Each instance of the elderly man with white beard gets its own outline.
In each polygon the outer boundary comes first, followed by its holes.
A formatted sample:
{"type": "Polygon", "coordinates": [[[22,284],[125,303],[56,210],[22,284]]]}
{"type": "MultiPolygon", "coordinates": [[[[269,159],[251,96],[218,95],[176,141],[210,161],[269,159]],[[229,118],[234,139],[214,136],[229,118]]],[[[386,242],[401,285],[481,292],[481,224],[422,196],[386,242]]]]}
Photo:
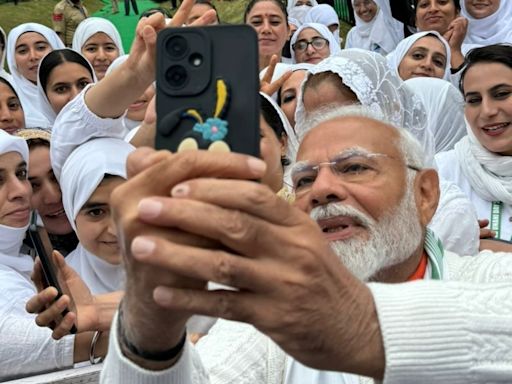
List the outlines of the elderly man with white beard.
{"type": "Polygon", "coordinates": [[[425,229],[437,206],[439,191],[436,171],[423,168],[421,148],[408,133],[380,121],[379,117],[360,107],[349,107],[320,114],[303,140],[292,173],[296,199],[296,208],[279,199],[266,187],[252,181],[264,174],[265,166],[258,160],[237,154],[222,156],[200,151],[180,154],[138,152],[129,161],[130,180],[114,192],[112,198],[120,236],[123,240],[127,277],[126,295],[115,318],[106,362],[102,375],[102,383],[254,383],[315,384],[364,382],[365,378],[341,372],[371,377],[389,383],[429,383],[436,382],[479,383],[512,380],[512,266],[509,255],[487,252],[478,257],[462,257],[444,251],[432,232],[425,229]],[[185,341],[185,323],[192,313],[222,317],[215,326],[195,347],[185,341]],[[411,279],[444,279],[458,282],[419,282],[404,284],[365,283],[360,280],[396,283],[411,279]],[[207,280],[231,286],[237,290],[205,291],[207,280]]]}

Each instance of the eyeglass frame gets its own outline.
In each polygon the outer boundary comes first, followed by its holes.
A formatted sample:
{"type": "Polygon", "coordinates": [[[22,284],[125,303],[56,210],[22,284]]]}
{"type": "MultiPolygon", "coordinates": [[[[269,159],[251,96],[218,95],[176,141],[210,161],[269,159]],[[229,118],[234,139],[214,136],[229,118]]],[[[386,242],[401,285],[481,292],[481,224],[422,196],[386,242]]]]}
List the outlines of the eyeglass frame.
{"type": "Polygon", "coordinates": [[[309,41],[305,39],[301,39],[297,41],[292,45],[292,49],[296,52],[306,52],[310,44],[316,51],[322,49],[326,46],[330,47],[329,46],[329,40],[321,36],[315,36],[309,41]],[[314,41],[323,41],[324,43],[323,47],[318,48],[314,46],[314,41]],[[296,49],[296,45],[300,43],[305,43],[306,45],[304,49],[300,50],[296,49]]]}
{"type": "MultiPolygon", "coordinates": [[[[332,171],[336,174],[338,173],[334,166],[340,162],[355,157],[364,157],[368,159],[379,157],[384,157],[393,160],[399,161],[408,169],[418,172],[422,170],[422,168],[418,166],[404,162],[403,161],[387,154],[381,153],[371,153],[360,148],[352,148],[342,152],[334,158],[334,160],[318,163],[314,165],[303,161],[301,166],[300,162],[295,164],[290,171],[290,177],[293,181],[291,186],[293,193],[297,194],[296,182],[294,176],[299,171],[295,169],[303,166],[302,173],[306,167],[310,170],[316,172],[317,177],[319,171],[322,166],[329,166],[332,171]]],[[[310,186],[314,183],[313,181],[310,186]]]]}

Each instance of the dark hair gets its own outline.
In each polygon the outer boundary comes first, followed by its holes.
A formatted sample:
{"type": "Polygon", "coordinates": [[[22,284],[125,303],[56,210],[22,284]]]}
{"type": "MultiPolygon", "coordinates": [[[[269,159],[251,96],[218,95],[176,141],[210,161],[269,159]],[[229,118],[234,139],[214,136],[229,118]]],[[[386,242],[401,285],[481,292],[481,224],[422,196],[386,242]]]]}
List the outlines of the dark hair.
{"type": "Polygon", "coordinates": [[[351,88],[344,84],[342,78],[337,74],[333,72],[327,71],[325,72],[318,73],[309,76],[304,85],[303,90],[302,97],[304,97],[306,90],[312,88],[316,88],[324,83],[330,83],[336,87],[340,93],[348,97],[352,97],[356,100],[358,100],[358,96],[353,92],[351,88]]]}
{"type": "Polygon", "coordinates": [[[495,44],[477,48],[475,48],[469,51],[465,58],[464,67],[461,74],[459,85],[461,91],[464,92],[464,79],[467,72],[473,65],[480,63],[497,63],[502,64],[512,69],[512,44],[495,44]]]}
{"type": "MultiPolygon", "coordinates": [[[[275,134],[277,139],[280,140],[283,136],[286,137],[287,135],[283,123],[279,114],[275,108],[264,96],[260,95],[260,111],[263,118],[267,123],[271,127],[275,134]]],[[[281,156],[281,163],[283,167],[289,165],[290,163],[289,159],[285,156],[281,156]]]]}
{"type": "Polygon", "coordinates": [[[244,21],[246,24],[248,15],[256,4],[262,1],[269,1],[275,3],[280,9],[285,17],[285,22],[288,23],[288,15],[286,5],[282,1],[278,0],[251,0],[246,7],[244,14],[244,21]]]}
{"type": "MultiPolygon", "coordinates": [[[[454,4],[455,7],[457,11],[461,11],[460,0],[451,0],[454,4]]],[[[414,2],[414,6],[415,10],[417,9],[417,5],[420,0],[415,0],[414,2]]]]}
{"type": "Polygon", "coordinates": [[[45,56],[42,60],[40,64],[39,73],[39,81],[42,87],[45,94],[47,94],[46,89],[49,77],[54,68],[64,63],[69,62],[76,63],[82,66],[88,70],[92,79],[94,76],[91,66],[87,60],[79,53],[70,49],[58,49],[52,51],[45,56]]]}
{"type": "Polygon", "coordinates": [[[1,31],[0,34],[0,48],[3,50],[5,50],[6,46],[5,48],[5,38],[3,33],[1,31]]]}
{"type": "Polygon", "coordinates": [[[161,13],[164,17],[171,18],[172,15],[171,15],[170,11],[164,8],[160,7],[155,7],[146,10],[143,12],[141,14],[139,18],[140,19],[144,17],[148,17],[152,15],[157,13],[161,13]]]}
{"type": "Polygon", "coordinates": [[[218,13],[218,12],[215,6],[211,1],[212,0],[195,0],[194,5],[199,4],[207,5],[208,6],[216,12],[217,20],[220,25],[221,22],[218,13]]]}
{"type": "Polygon", "coordinates": [[[49,142],[46,140],[39,138],[36,138],[32,139],[27,139],[26,141],[29,148],[29,150],[40,147],[45,147],[50,148],[50,142],[49,142]]]}
{"type": "Polygon", "coordinates": [[[18,95],[16,91],[9,81],[1,76],[0,77],[0,83],[2,83],[8,86],[11,90],[16,96],[19,99],[18,95]]]}

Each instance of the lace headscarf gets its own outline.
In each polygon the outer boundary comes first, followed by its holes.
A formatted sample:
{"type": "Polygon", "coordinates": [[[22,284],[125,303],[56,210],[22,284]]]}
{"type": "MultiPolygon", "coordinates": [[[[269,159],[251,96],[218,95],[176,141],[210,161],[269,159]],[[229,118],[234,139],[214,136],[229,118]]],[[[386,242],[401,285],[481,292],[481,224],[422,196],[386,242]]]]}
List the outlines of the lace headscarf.
{"type": "Polygon", "coordinates": [[[428,117],[428,125],[430,130],[434,136],[436,153],[453,149],[454,145],[466,134],[464,115],[464,100],[460,91],[451,83],[441,79],[433,78],[421,77],[409,79],[405,82],[415,93],[421,100],[425,107],[428,117]]]}
{"type": "Polygon", "coordinates": [[[389,68],[395,71],[396,75],[399,76],[399,67],[403,59],[412,46],[420,39],[428,35],[433,35],[439,39],[443,44],[445,48],[446,54],[446,62],[444,75],[443,79],[450,81],[451,55],[451,50],[449,45],[447,41],[438,32],[434,31],[422,31],[424,32],[419,32],[412,35],[403,40],[397,45],[395,50],[390,53],[386,56],[389,68]]]}
{"type": "Polygon", "coordinates": [[[344,50],[338,55],[327,58],[309,70],[297,102],[297,108],[295,117],[297,134],[300,140],[306,132],[301,129],[304,125],[306,114],[303,101],[304,84],[310,76],[325,72],[331,72],[340,76],[344,84],[350,88],[356,95],[360,103],[381,116],[385,120],[390,121],[393,125],[407,129],[420,143],[425,153],[426,163],[429,167],[434,165],[435,146],[433,137],[427,126],[427,115],[424,107],[420,100],[406,84],[388,68],[385,58],[381,55],[373,52],[357,49],[344,50]]]}

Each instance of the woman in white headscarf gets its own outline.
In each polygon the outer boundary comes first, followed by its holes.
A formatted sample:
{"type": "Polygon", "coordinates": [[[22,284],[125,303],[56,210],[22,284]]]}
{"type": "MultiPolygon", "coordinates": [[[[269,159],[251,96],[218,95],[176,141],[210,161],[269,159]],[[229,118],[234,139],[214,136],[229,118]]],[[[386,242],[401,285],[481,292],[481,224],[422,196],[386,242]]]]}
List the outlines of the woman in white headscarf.
{"type": "Polygon", "coordinates": [[[435,153],[451,150],[460,139],[466,135],[466,131],[464,117],[464,100],[460,91],[449,82],[442,79],[419,77],[410,79],[405,82],[415,93],[421,100],[427,112],[429,129],[433,133],[435,141],[435,153]]]}
{"type": "Polygon", "coordinates": [[[76,30],[73,38],[72,49],[82,54],[92,65],[96,73],[98,80],[101,80],[105,75],[108,68],[117,57],[124,55],[123,43],[120,35],[114,24],[107,19],[96,17],[90,17],[81,22],[76,30]]]}
{"type": "Polygon", "coordinates": [[[324,25],[332,32],[337,42],[340,46],[340,40],[339,19],[337,14],[333,7],[328,4],[320,4],[313,7],[306,15],[304,22],[307,23],[319,23],[324,25]]]}
{"type": "Polygon", "coordinates": [[[389,68],[404,81],[412,77],[433,77],[442,78],[449,81],[451,80],[450,64],[451,56],[450,46],[444,38],[436,31],[425,31],[416,33],[408,37],[400,42],[393,51],[386,56],[389,68]]]}
{"type": "Polygon", "coordinates": [[[305,23],[305,18],[309,11],[314,7],[318,5],[317,0],[288,0],[287,4],[287,8],[288,16],[299,21],[301,23],[305,23]]]}
{"type": "Polygon", "coordinates": [[[0,129],[0,168],[3,172],[4,181],[0,187],[0,336],[2,340],[2,348],[0,348],[0,382],[15,378],[46,371],[71,367],[73,363],[74,336],[69,336],[57,342],[51,338],[51,331],[37,326],[34,321],[34,316],[25,312],[25,303],[37,292],[30,279],[34,263],[32,257],[20,252],[29,222],[31,189],[27,176],[29,153],[24,139],[10,135],[0,129]]]}
{"type": "Polygon", "coordinates": [[[392,17],[389,0],[352,0],[352,4],[354,8],[354,14],[356,22],[356,26],[349,31],[346,41],[345,48],[358,48],[376,52],[385,55],[394,50],[397,45],[404,37],[403,30],[403,24],[392,17]]]}
{"type": "Polygon", "coordinates": [[[0,27],[0,76],[10,81],[12,80],[11,75],[4,69],[6,54],[6,49],[7,37],[2,27],[0,27]]]}
{"type": "Polygon", "coordinates": [[[462,46],[462,51],[465,55],[470,49],[487,45],[502,43],[512,43],[512,2],[505,0],[495,0],[484,2],[473,0],[461,0],[461,13],[468,21],[468,28],[464,42],[462,46]]]}
{"type": "Polygon", "coordinates": [[[38,72],[38,83],[37,81],[40,110],[52,125],[61,109],[90,83],[96,82],[96,77],[93,69],[90,63],[80,53],[68,48],[55,50],[46,55],[40,62],[38,72]]]}
{"type": "Polygon", "coordinates": [[[291,54],[293,63],[303,63],[316,64],[327,57],[338,54],[341,50],[337,41],[332,33],[325,25],[317,23],[306,23],[300,26],[290,40],[291,54]],[[315,45],[315,41],[318,41],[318,46],[315,45]]]}
{"type": "Polygon", "coordinates": [[[26,127],[35,127],[50,128],[51,124],[45,116],[40,111],[37,85],[37,75],[38,65],[41,59],[51,50],[64,48],[64,44],[55,32],[47,27],[36,23],[24,23],[11,30],[8,36],[7,49],[7,61],[9,69],[13,79],[13,83],[24,109],[26,118],[26,127]]]}
{"type": "MultiPolygon", "coordinates": [[[[302,131],[307,114],[329,104],[350,104],[359,103],[372,109],[393,125],[407,129],[420,143],[424,151],[427,167],[435,167],[434,156],[435,152],[434,137],[428,128],[426,111],[420,100],[408,86],[387,67],[386,59],[377,53],[356,49],[349,49],[341,52],[338,56],[329,58],[309,70],[302,89],[302,95],[298,102],[296,116],[296,131],[300,139],[305,132],[302,131]],[[328,99],[323,95],[333,95],[328,99]]],[[[440,186],[441,194],[438,208],[430,225],[447,249],[462,254],[476,254],[478,250],[479,238],[478,223],[470,203],[456,186],[441,180],[440,186]]]]}
{"type": "Polygon", "coordinates": [[[512,240],[512,97],[510,90],[512,86],[512,45],[492,45],[472,50],[466,58],[467,65],[462,75],[461,84],[465,99],[465,111],[467,135],[456,144],[454,150],[438,154],[436,158],[442,176],[454,182],[467,194],[477,211],[479,219],[489,221],[490,230],[494,232],[496,238],[508,241],[512,240]]]}

